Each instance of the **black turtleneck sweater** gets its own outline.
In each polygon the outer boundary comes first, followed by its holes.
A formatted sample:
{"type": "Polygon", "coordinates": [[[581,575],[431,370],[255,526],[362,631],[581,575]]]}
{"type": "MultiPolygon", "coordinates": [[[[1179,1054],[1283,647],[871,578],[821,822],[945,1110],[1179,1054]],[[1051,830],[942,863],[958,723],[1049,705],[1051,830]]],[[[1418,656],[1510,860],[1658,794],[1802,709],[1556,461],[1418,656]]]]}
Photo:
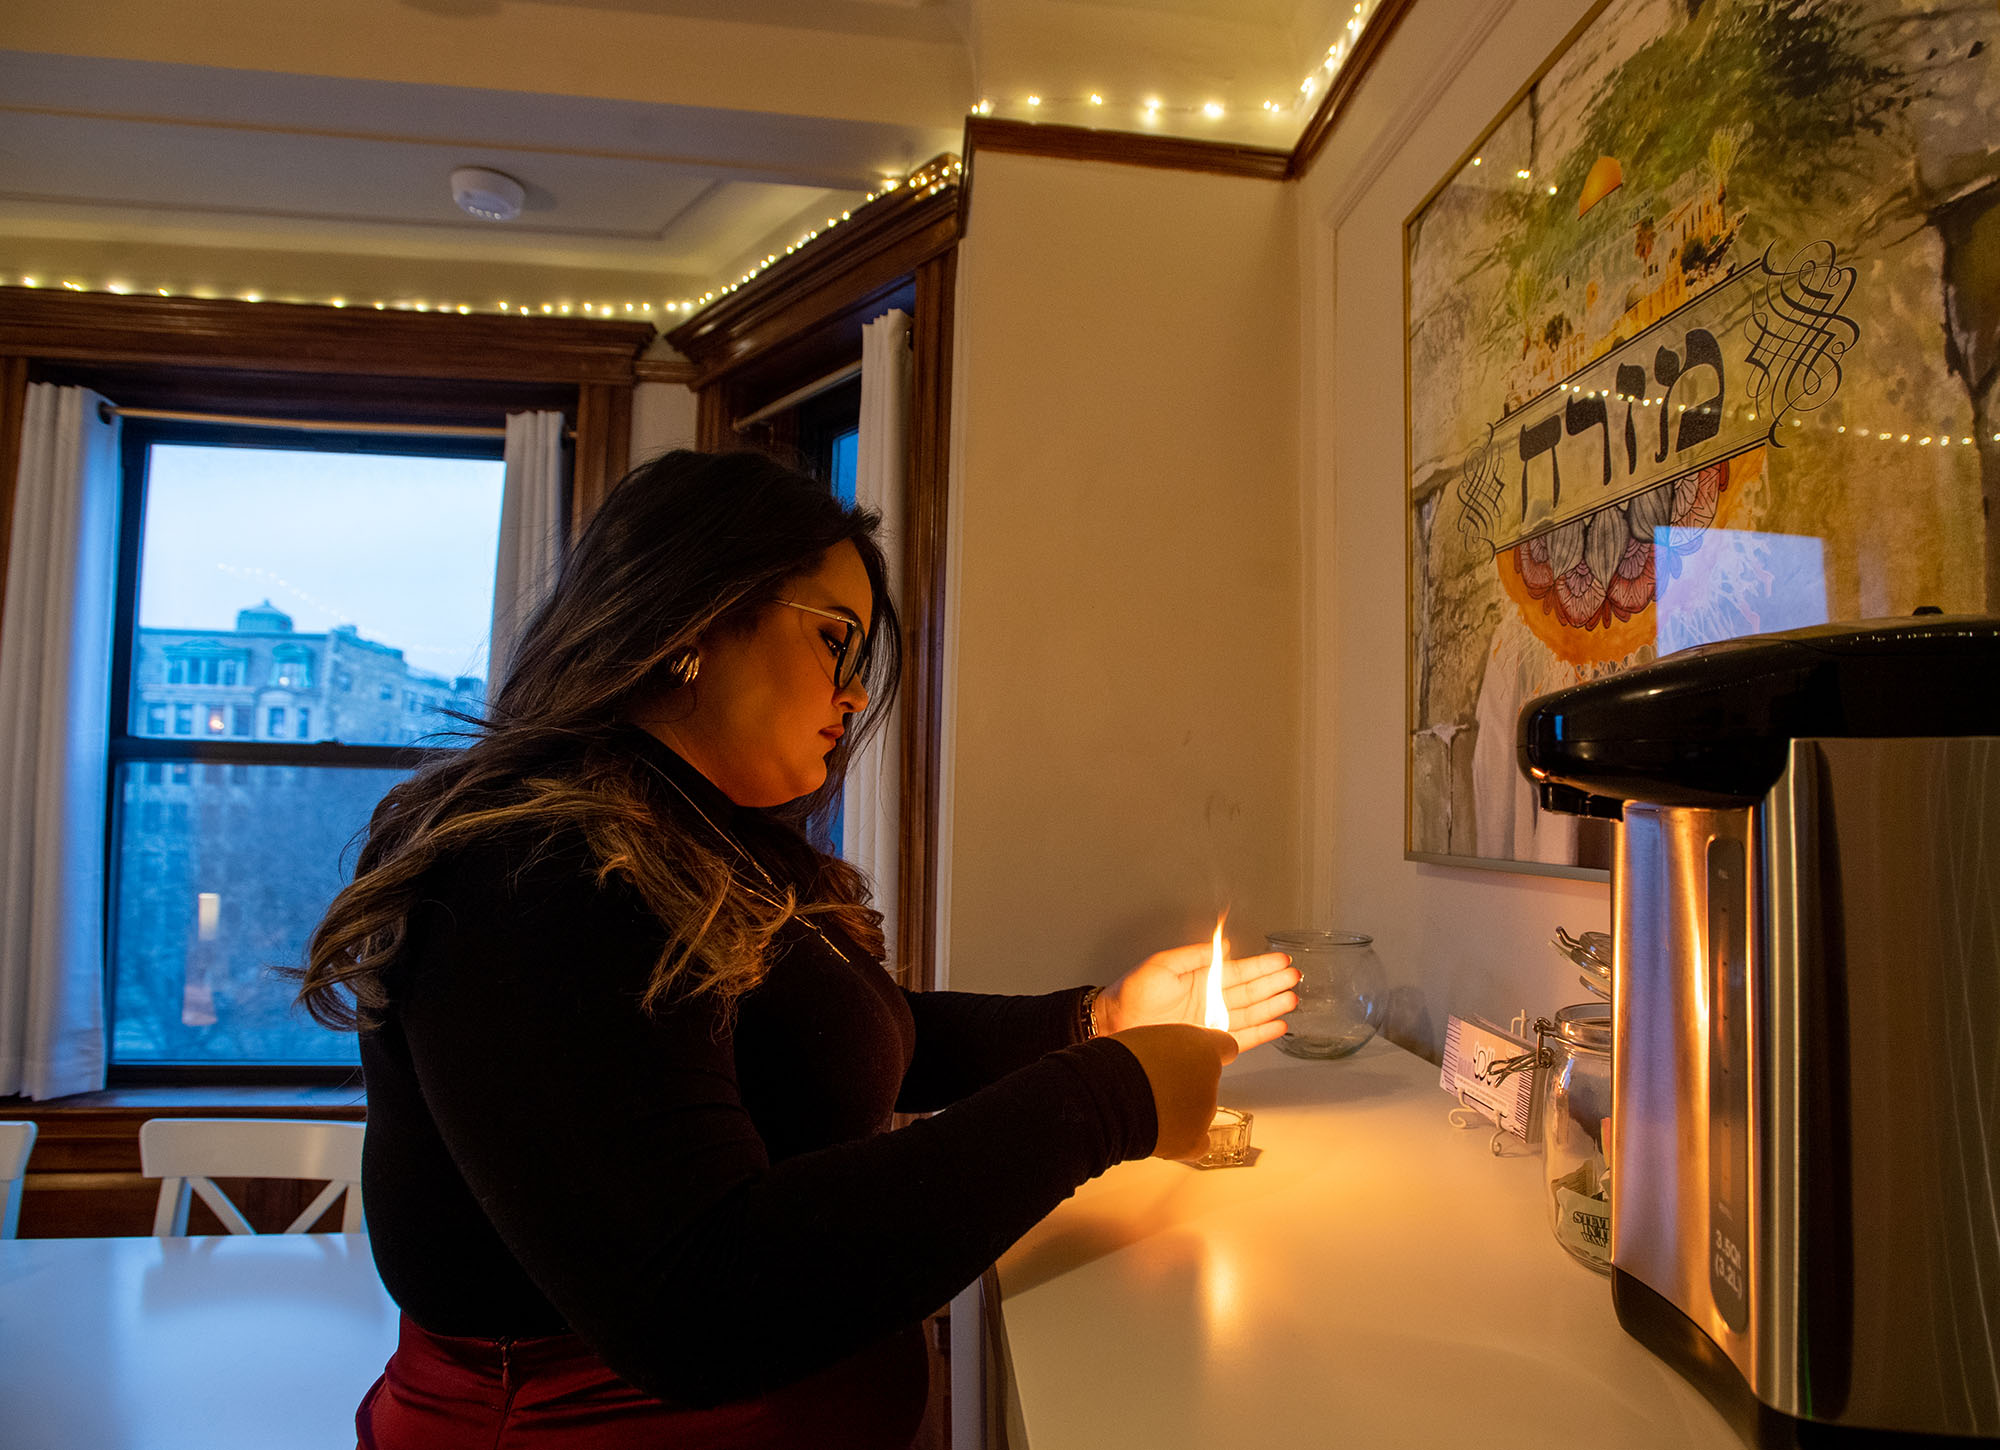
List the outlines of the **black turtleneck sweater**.
{"type": "MultiPolygon", "coordinates": [[[[382,1026],[361,1037],[369,1106],[363,1185],[374,1256],[389,1292],[415,1322],[438,1335],[515,1340],[573,1331],[623,1379],[668,1402],[700,1407],[765,1395],[906,1335],[1082,1183],[1119,1161],[1149,1153],[1157,1131],[1150,1089],[1136,1059],[1115,1040],[1076,1041],[1077,992],[1022,998],[904,991],[852,943],[793,924],[780,936],[769,972],[729,1021],[699,997],[646,1015],[638,1004],[666,935],[625,884],[600,884],[581,837],[499,840],[448,859],[427,876],[382,1026]],[[941,1113],[888,1132],[892,1110],[941,1113]]],[[[705,829],[679,792],[777,874],[771,824],[731,803],[653,737],[635,729],[618,740],[663,775],[657,803],[669,829],[705,829]]]]}

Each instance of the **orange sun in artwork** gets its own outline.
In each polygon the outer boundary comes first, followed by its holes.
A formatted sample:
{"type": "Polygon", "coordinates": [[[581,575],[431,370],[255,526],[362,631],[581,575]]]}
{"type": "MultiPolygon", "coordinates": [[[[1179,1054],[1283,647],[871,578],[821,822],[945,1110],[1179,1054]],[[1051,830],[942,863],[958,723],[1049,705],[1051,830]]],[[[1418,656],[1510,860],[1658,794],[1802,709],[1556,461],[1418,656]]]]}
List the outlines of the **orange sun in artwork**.
{"type": "Polygon", "coordinates": [[[1707,529],[1726,525],[1740,510],[1747,488],[1763,469],[1763,450],[1757,449],[1676,479],[1660,488],[1514,546],[1496,559],[1502,584],[1536,637],[1568,664],[1585,665],[1624,659],[1656,638],[1657,531],[1666,531],[1666,547],[1684,555],[1696,552],[1707,529]]]}

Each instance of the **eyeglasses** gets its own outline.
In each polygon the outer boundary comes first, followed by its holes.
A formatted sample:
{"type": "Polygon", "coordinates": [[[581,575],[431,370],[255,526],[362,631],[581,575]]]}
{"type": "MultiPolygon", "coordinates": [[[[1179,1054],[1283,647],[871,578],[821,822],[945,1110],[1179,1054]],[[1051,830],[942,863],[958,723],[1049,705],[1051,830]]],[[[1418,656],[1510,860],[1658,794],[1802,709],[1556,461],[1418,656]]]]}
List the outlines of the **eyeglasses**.
{"type": "Polygon", "coordinates": [[[780,604],[839,623],[845,631],[837,642],[829,638],[826,642],[834,657],[834,682],[836,689],[844,690],[850,686],[861,672],[868,658],[867,638],[859,623],[850,616],[788,600],[776,600],[780,604]]]}

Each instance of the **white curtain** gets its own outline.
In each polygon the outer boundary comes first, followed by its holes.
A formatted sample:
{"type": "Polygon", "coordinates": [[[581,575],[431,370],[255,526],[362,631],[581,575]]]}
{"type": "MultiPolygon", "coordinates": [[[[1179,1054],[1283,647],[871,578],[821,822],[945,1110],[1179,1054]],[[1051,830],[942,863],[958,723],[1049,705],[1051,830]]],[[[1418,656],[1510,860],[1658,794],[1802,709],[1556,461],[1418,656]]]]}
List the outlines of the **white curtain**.
{"type": "MultiPolygon", "coordinates": [[[[906,597],[902,577],[911,375],[908,314],[894,309],[863,327],[860,424],[857,454],[856,502],[882,514],[880,542],[887,557],[891,595],[902,610],[906,597]]],[[[899,703],[851,764],[845,788],[842,855],[865,872],[874,884],[874,905],[882,912],[891,965],[895,967],[899,925],[902,732],[902,709],[899,703]]]]}
{"type": "Polygon", "coordinates": [[[100,417],[100,397],[86,389],[30,385],[13,509],[0,640],[0,1094],[45,1099],[102,1088],[106,1055],[103,1016],[107,750],[119,511],[118,424],[100,417]]]}
{"type": "Polygon", "coordinates": [[[503,683],[518,633],[547,593],[555,578],[561,545],[564,415],[560,411],[510,414],[506,420],[504,481],[487,674],[487,698],[492,700],[503,683]]]}

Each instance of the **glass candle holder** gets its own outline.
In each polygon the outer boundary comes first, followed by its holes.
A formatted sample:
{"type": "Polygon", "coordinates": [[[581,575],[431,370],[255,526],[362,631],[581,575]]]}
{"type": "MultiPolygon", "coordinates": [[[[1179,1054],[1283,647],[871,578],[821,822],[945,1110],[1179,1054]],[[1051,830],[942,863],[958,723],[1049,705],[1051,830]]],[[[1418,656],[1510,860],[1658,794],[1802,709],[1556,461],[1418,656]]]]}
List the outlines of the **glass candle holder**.
{"type": "Polygon", "coordinates": [[[1245,1166],[1251,1161],[1252,1112],[1219,1106],[1209,1130],[1207,1151],[1192,1162],[1202,1168],[1245,1166]]]}

